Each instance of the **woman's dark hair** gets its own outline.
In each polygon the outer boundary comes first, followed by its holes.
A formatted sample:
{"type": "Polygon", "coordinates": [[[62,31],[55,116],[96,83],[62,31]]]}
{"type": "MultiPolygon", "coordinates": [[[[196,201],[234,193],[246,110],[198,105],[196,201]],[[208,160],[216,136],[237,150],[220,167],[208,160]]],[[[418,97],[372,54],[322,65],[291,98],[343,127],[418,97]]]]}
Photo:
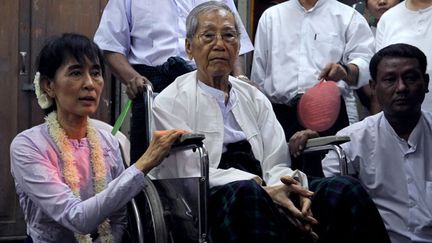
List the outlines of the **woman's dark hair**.
{"type": "Polygon", "coordinates": [[[386,47],[377,52],[372,58],[370,62],[369,68],[370,74],[372,79],[376,81],[377,75],[377,69],[379,64],[384,58],[389,57],[395,57],[412,58],[417,59],[420,66],[420,71],[424,74],[426,74],[427,60],[425,54],[418,48],[414,46],[407,44],[399,43],[397,44],[393,44],[386,47]]]}
{"type": "MultiPolygon", "coordinates": [[[[99,64],[103,75],[105,74],[104,60],[102,52],[96,44],[92,40],[85,36],[74,33],[65,33],[60,36],[55,36],[49,39],[42,48],[37,58],[36,64],[37,70],[40,74],[41,80],[46,78],[53,79],[59,67],[66,63],[71,58],[76,59],[79,64],[84,65],[87,57],[90,61],[90,62],[99,64]]],[[[54,104],[43,110],[46,115],[56,109],[56,105],[54,104]]]]}
{"type": "Polygon", "coordinates": [[[71,57],[76,59],[79,64],[84,65],[85,63],[85,58],[88,58],[91,62],[99,64],[103,75],[104,73],[104,61],[102,52],[96,44],[92,40],[85,36],[74,33],[65,33],[60,36],[50,38],[42,48],[37,58],[37,71],[40,72],[41,78],[48,78],[50,79],[54,78],[55,74],[59,67],[65,63],[71,57]]]}

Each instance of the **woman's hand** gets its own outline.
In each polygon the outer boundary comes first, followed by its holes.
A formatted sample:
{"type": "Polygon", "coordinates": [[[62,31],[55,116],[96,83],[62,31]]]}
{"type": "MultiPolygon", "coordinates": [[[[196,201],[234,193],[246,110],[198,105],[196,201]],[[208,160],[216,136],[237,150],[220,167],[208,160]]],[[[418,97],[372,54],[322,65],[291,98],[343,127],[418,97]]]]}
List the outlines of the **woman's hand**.
{"type": "Polygon", "coordinates": [[[291,221],[295,225],[300,229],[305,232],[309,234],[313,240],[318,240],[318,235],[312,230],[312,226],[318,223],[316,219],[312,217],[311,206],[311,202],[310,198],[313,196],[313,192],[310,191],[301,186],[300,183],[291,177],[285,176],[280,179],[284,184],[282,185],[266,187],[263,187],[273,200],[277,204],[287,208],[293,217],[291,221]],[[291,200],[295,197],[298,197],[298,205],[291,200]]]}
{"type": "Polygon", "coordinates": [[[294,134],[289,140],[289,150],[291,154],[295,157],[301,156],[300,155],[305,147],[306,143],[309,138],[314,138],[319,137],[318,133],[312,130],[308,129],[300,131],[299,131],[294,134]]]}
{"type": "Polygon", "coordinates": [[[153,137],[151,141],[149,146],[145,152],[135,164],[137,168],[145,173],[149,172],[153,168],[160,164],[163,159],[167,156],[170,150],[173,143],[183,134],[189,133],[187,131],[179,129],[171,129],[173,130],[156,131],[153,133],[153,137]]]}

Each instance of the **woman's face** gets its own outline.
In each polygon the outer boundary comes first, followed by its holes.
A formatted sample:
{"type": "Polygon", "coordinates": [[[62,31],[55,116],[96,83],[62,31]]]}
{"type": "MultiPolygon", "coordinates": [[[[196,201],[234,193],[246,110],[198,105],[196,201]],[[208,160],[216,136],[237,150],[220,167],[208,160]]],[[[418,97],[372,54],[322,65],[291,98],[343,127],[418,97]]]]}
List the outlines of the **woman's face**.
{"type": "Polygon", "coordinates": [[[367,0],[367,8],[372,16],[378,21],[384,13],[385,12],[392,7],[398,4],[399,2],[399,0],[367,0]]]}
{"type": "Polygon", "coordinates": [[[55,99],[57,112],[59,116],[86,117],[94,113],[98,106],[101,93],[104,85],[104,81],[102,75],[102,71],[99,63],[92,63],[87,57],[83,66],[78,61],[73,58],[69,58],[64,64],[60,66],[55,75],[54,80],[49,80],[49,82],[44,82],[45,86],[45,90],[49,96],[55,99]]]}
{"type": "Polygon", "coordinates": [[[227,77],[232,71],[239,52],[239,37],[235,27],[235,18],[231,13],[225,10],[215,10],[201,14],[198,18],[198,28],[192,40],[186,39],[186,51],[189,56],[194,58],[197,66],[198,79],[202,81],[212,80],[213,78],[220,77],[227,77]]]}

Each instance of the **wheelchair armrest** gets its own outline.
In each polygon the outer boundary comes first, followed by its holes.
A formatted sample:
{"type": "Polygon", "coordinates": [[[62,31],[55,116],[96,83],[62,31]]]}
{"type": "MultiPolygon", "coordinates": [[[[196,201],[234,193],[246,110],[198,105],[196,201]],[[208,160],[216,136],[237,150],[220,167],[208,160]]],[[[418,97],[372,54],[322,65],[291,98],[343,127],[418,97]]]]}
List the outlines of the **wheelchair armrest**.
{"type": "Polygon", "coordinates": [[[321,137],[309,139],[308,140],[306,144],[305,149],[326,145],[336,145],[344,143],[350,141],[350,137],[346,136],[324,136],[326,137],[321,137]]]}
{"type": "Polygon", "coordinates": [[[206,182],[208,183],[209,172],[209,168],[208,153],[202,141],[202,140],[206,139],[204,134],[199,134],[191,133],[189,134],[184,134],[172,145],[170,153],[173,152],[183,151],[191,149],[194,153],[197,149],[200,154],[201,160],[201,175],[206,182]]]}
{"type": "Polygon", "coordinates": [[[342,175],[348,175],[348,169],[347,160],[345,154],[343,150],[339,145],[346,142],[350,141],[350,137],[346,136],[324,136],[326,137],[321,137],[310,139],[308,140],[305,148],[303,153],[308,153],[332,150],[336,153],[339,160],[339,168],[342,175]]]}
{"type": "Polygon", "coordinates": [[[206,139],[204,134],[199,134],[191,133],[189,134],[184,134],[181,136],[180,136],[178,140],[173,143],[172,148],[176,148],[185,147],[191,145],[202,146],[202,140],[206,139]]]}

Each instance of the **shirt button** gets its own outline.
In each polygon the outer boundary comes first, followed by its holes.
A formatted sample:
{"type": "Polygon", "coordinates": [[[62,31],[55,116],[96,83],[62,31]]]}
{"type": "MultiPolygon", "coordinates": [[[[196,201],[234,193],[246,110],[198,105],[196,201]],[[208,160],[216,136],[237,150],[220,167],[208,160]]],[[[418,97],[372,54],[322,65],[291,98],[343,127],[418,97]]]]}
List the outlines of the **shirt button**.
{"type": "Polygon", "coordinates": [[[412,178],[408,178],[407,181],[410,185],[413,181],[413,179],[412,178]]]}

